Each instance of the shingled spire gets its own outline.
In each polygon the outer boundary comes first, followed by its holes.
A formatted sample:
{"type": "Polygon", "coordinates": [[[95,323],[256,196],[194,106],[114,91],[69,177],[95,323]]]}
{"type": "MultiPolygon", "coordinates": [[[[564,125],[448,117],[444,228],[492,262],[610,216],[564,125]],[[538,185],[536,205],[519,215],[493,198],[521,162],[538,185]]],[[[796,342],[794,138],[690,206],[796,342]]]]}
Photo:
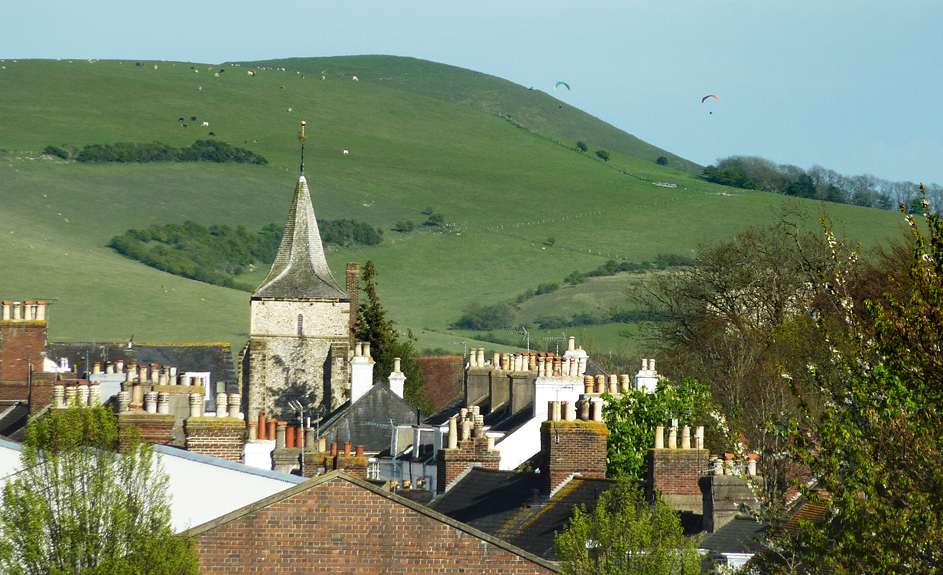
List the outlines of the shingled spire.
{"type": "MultiPolygon", "coordinates": [[[[347,292],[339,287],[332,275],[327,263],[304,172],[303,159],[301,171],[285,228],[275,260],[266,278],[253,294],[253,298],[304,299],[329,299],[350,300],[347,292]]],[[[298,137],[304,145],[303,132],[298,137]]]]}

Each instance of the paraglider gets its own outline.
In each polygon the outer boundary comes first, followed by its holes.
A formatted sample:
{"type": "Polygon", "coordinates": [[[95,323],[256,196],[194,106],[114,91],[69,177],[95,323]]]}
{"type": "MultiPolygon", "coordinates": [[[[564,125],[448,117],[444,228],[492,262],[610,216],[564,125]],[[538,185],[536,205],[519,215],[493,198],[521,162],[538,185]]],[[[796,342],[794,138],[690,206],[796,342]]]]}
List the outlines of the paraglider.
{"type": "Polygon", "coordinates": [[[560,81],[562,82],[557,82],[554,87],[554,90],[557,90],[558,87],[562,86],[566,87],[567,90],[570,91],[570,87],[567,83],[560,81]]]}
{"type": "Polygon", "coordinates": [[[716,101],[718,101],[718,97],[716,95],[710,94],[701,99],[703,104],[707,99],[712,98],[716,101]]]}

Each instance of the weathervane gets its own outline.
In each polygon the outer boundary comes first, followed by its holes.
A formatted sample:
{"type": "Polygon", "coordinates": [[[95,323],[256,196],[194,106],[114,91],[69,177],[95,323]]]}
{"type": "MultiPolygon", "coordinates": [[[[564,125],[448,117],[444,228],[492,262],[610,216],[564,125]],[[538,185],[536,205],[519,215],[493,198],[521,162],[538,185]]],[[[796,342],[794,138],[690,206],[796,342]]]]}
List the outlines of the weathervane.
{"type": "Polygon", "coordinates": [[[304,176],[304,146],[306,139],[305,131],[306,121],[301,121],[301,132],[298,133],[298,139],[301,144],[301,176],[304,176]]]}

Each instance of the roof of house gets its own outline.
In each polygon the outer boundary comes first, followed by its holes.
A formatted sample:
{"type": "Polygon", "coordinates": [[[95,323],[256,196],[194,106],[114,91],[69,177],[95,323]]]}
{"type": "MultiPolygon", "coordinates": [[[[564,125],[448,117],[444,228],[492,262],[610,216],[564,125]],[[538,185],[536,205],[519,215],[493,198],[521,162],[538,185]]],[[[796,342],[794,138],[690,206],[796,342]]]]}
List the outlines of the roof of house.
{"type": "Polygon", "coordinates": [[[369,391],[353,403],[345,404],[326,420],[320,423],[319,436],[327,439],[328,443],[335,442],[341,443],[348,441],[355,446],[363,446],[367,452],[378,452],[390,449],[392,432],[397,425],[414,425],[420,422],[419,411],[393,392],[388,386],[382,383],[376,383],[369,391]]]}
{"type": "Polygon", "coordinates": [[[253,299],[269,298],[278,299],[325,299],[349,301],[349,296],[337,283],[332,275],[327,263],[306,179],[302,174],[298,181],[283,235],[275,260],[267,276],[253,294],[253,299]]]}
{"type": "Polygon", "coordinates": [[[540,475],[532,472],[525,473],[472,468],[453,487],[430,504],[430,508],[508,542],[538,556],[555,561],[554,535],[568,523],[575,506],[583,505],[592,510],[600,495],[616,484],[615,480],[574,477],[549,498],[538,496],[540,475]]]}
{"type": "Polygon", "coordinates": [[[452,528],[519,556],[544,568],[556,572],[560,571],[558,565],[463,522],[454,519],[436,510],[414,502],[338,470],[323,475],[275,494],[209,522],[191,529],[187,534],[194,538],[227,523],[255,514],[268,507],[308,490],[326,488],[338,482],[346,482],[362,490],[387,499],[412,511],[447,525],[452,528]]]}
{"type": "Polygon", "coordinates": [[[705,536],[698,546],[703,549],[719,553],[756,553],[762,546],[758,539],[764,534],[764,525],[748,515],[737,514],[732,520],[716,531],[705,536]]]}
{"type": "Polygon", "coordinates": [[[102,363],[120,361],[142,364],[156,364],[175,367],[181,372],[210,372],[212,382],[236,383],[236,375],[229,343],[109,343],[87,342],[60,343],[50,342],[47,347],[49,357],[58,363],[63,358],[67,358],[71,366],[90,372],[92,363],[98,362],[102,363]]]}

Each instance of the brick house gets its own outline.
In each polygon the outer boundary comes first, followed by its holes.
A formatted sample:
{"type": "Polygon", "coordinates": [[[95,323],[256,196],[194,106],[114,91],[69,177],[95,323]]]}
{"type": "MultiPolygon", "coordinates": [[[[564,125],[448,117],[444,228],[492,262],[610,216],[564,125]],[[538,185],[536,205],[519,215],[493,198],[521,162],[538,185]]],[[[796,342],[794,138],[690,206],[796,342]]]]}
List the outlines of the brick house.
{"type": "Polygon", "coordinates": [[[206,575],[266,572],[271,575],[302,572],[321,573],[449,574],[457,573],[551,574],[559,572],[558,565],[453,519],[340,471],[335,471],[288,489],[190,530],[201,564],[201,572],[206,575]]]}

